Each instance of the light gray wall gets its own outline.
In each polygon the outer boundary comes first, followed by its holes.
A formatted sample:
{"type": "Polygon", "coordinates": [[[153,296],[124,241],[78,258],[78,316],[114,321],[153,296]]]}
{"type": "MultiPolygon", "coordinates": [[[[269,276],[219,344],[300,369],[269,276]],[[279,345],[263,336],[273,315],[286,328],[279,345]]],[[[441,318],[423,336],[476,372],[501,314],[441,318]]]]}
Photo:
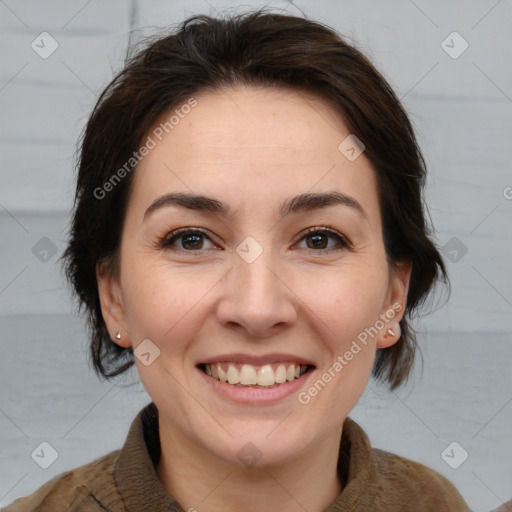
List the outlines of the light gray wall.
{"type": "Polygon", "coordinates": [[[133,374],[131,388],[99,382],[86,365],[84,325],[76,318],[56,260],[62,252],[73,190],[73,155],[76,141],[98,94],[122,64],[132,29],[146,27],[132,34],[132,40],[193,14],[240,11],[265,5],[317,19],[336,28],[370,57],[400,96],[414,124],[430,170],[427,197],[439,244],[445,248],[453,290],[449,302],[418,322],[426,369],[415,373],[414,384],[395,394],[370,384],[352,416],[365,428],[375,446],[421,461],[451,479],[475,511],[487,511],[512,497],[512,391],[511,362],[512,274],[510,264],[512,249],[512,65],[511,1],[421,1],[417,0],[289,2],[239,2],[195,0],[191,1],[53,0],[46,2],[6,0],[0,3],[0,20],[2,52],[0,72],[0,223],[1,229],[0,264],[0,507],[34,490],[55,475],[120,447],[133,417],[149,398],[133,374]],[[29,455],[44,440],[58,451],[58,459],[47,470],[38,467],[29,455]],[[454,440],[470,454],[458,469],[452,469],[440,455],[454,440]],[[52,40],[40,34],[47,31],[59,46],[47,59],[38,55],[30,43],[43,55],[51,49],[52,40]],[[469,44],[466,51],[454,59],[464,40],[449,35],[455,30],[469,44]]]}

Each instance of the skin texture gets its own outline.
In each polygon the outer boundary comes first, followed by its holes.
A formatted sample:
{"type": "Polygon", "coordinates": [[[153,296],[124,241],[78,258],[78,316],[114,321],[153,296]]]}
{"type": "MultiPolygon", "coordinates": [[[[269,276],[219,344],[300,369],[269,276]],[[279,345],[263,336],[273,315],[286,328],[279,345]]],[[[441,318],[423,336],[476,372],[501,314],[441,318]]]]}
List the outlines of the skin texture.
{"type": "MultiPolygon", "coordinates": [[[[385,254],[375,172],[365,154],[350,162],[337,147],[350,134],[341,117],[323,100],[303,91],[244,87],[195,95],[198,105],[160,140],[137,167],[123,231],[119,277],[97,274],[103,315],[112,338],[119,329],[123,335],[118,345],[135,347],[148,337],[161,353],[148,367],[135,358],[141,381],[159,410],[162,453],[157,472],[165,488],[186,510],[192,506],[200,512],[242,510],[321,511],[334,501],[343,488],[335,470],[343,421],[357,402],[368,381],[377,348],[386,348],[398,340],[397,322],[401,319],[412,267],[405,263],[390,268],[385,254]],[[308,379],[305,390],[350,348],[352,341],[397,302],[403,307],[308,404],[300,404],[295,393],[273,404],[239,404],[222,397],[206,385],[196,365],[208,357],[234,352],[257,355],[281,352],[302,356],[317,366],[308,379]],[[284,200],[298,194],[338,191],[356,199],[366,211],[367,219],[350,206],[335,205],[280,217],[277,211],[284,200]],[[144,220],[144,211],[157,198],[168,192],[190,192],[215,198],[229,206],[231,213],[224,217],[171,205],[156,210],[144,220]],[[182,226],[207,232],[194,247],[184,235],[163,249],[158,241],[182,226]],[[250,235],[264,251],[250,264],[236,253],[237,246],[250,235]],[[305,229],[329,226],[351,242],[348,249],[329,235],[320,236],[319,247],[305,229]],[[263,455],[256,465],[246,468],[236,453],[250,441],[263,455]],[[391,326],[396,336],[383,336],[391,326]]],[[[167,119],[167,113],[154,126],[167,119]]]]}

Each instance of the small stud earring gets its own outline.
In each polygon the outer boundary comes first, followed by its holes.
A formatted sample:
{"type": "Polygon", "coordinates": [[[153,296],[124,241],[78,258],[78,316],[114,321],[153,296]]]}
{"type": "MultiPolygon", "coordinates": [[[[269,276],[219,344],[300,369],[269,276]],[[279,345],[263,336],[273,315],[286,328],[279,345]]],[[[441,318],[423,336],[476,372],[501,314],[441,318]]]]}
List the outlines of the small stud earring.
{"type": "Polygon", "coordinates": [[[118,331],[115,336],[116,339],[119,340],[121,339],[121,333],[122,332],[118,331]]]}
{"type": "Polygon", "coordinates": [[[388,328],[388,329],[385,336],[396,336],[395,331],[397,332],[398,336],[399,339],[401,335],[401,330],[400,325],[399,323],[395,323],[396,327],[395,330],[388,328]]]}

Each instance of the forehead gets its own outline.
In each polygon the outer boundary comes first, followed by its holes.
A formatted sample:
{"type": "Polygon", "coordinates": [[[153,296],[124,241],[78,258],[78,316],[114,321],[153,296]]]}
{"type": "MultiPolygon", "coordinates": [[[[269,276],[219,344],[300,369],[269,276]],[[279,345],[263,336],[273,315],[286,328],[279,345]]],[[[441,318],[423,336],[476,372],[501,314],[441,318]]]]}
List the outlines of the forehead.
{"type": "Polygon", "coordinates": [[[274,197],[277,203],[290,195],[336,189],[354,196],[371,212],[377,202],[375,177],[371,164],[364,154],[352,162],[340,151],[339,146],[351,133],[342,118],[326,100],[301,90],[277,88],[257,88],[244,86],[231,89],[204,92],[194,95],[195,107],[189,108],[177,107],[161,115],[146,135],[152,139],[154,146],[138,165],[134,178],[133,200],[147,207],[156,196],[173,191],[192,192],[221,198],[236,207],[250,203],[255,209],[267,207],[274,197]]]}
{"type": "MultiPolygon", "coordinates": [[[[303,152],[317,152],[325,149],[338,141],[341,134],[350,134],[344,122],[327,101],[308,92],[293,89],[240,86],[236,88],[231,88],[213,91],[206,91],[194,96],[197,104],[189,113],[179,118],[172,114],[184,107],[183,105],[161,115],[151,130],[164,129],[162,135],[173,148],[176,158],[194,147],[208,147],[210,153],[221,152],[241,153],[247,158],[248,152],[264,147],[275,150],[269,153],[256,153],[261,160],[267,156],[275,160],[280,154],[287,155],[301,148],[303,152]],[[176,124],[165,129],[165,123],[171,116],[176,124]],[[168,137],[172,133],[174,138],[168,137]]],[[[186,155],[189,160],[195,159],[200,160],[201,154],[186,155]]]]}

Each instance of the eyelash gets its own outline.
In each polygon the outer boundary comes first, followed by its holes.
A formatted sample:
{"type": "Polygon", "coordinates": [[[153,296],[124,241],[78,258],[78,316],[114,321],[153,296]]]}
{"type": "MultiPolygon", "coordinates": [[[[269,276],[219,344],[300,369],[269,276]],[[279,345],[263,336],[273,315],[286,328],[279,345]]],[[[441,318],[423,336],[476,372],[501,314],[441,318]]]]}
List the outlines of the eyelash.
{"type": "MultiPolygon", "coordinates": [[[[322,227],[313,227],[309,228],[303,232],[298,240],[300,242],[309,236],[316,234],[321,234],[328,235],[337,240],[339,246],[337,249],[336,247],[328,249],[306,249],[313,252],[329,252],[336,250],[350,249],[352,246],[346,238],[328,226],[324,226],[322,227]]],[[[210,237],[202,230],[190,228],[181,228],[173,231],[160,239],[158,245],[161,248],[169,248],[174,250],[192,253],[195,252],[200,252],[204,249],[192,250],[188,250],[180,248],[173,248],[172,243],[185,235],[203,235],[211,241],[210,237]]]]}

